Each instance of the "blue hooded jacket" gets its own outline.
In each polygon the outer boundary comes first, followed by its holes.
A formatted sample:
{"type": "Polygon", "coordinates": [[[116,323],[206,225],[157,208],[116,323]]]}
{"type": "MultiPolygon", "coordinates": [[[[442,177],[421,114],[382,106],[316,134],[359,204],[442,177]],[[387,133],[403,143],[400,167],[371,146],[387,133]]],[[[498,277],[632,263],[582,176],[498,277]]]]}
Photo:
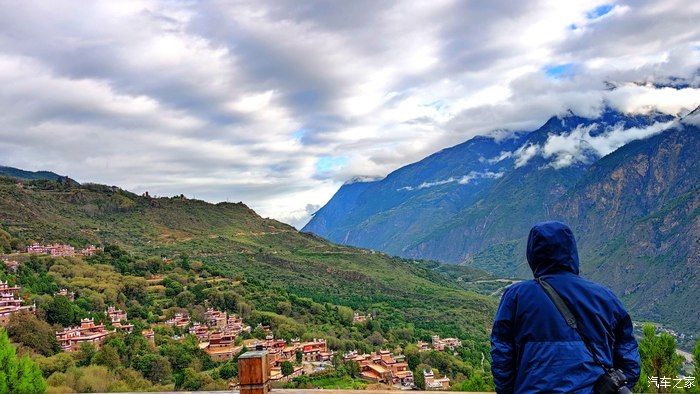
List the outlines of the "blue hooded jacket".
{"type": "MultiPolygon", "coordinates": [[[[492,372],[497,393],[524,393],[537,392],[560,393],[592,393],[594,382],[605,372],[594,361],[577,332],[567,325],[561,314],[538,283],[532,279],[509,286],[503,294],[494,322],[491,337],[492,372]]],[[[630,317],[617,297],[609,289],[579,276],[579,264],[576,243],[572,232],[565,224],[551,221],[536,224],[530,231],[527,248],[527,259],[535,277],[541,277],[553,287],[577,317],[578,323],[595,350],[601,362],[625,372],[630,389],[639,378],[640,364],[638,349],[630,317]]]]}

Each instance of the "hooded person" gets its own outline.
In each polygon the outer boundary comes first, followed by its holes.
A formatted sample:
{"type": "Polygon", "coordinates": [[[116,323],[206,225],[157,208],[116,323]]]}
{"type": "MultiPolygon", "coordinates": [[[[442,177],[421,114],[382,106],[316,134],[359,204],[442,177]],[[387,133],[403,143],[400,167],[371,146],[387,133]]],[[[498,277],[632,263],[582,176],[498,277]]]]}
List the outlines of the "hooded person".
{"type": "MultiPolygon", "coordinates": [[[[586,393],[594,391],[594,384],[605,372],[596,362],[577,331],[568,325],[561,313],[536,280],[526,280],[508,287],[503,294],[493,325],[491,336],[491,366],[497,393],[525,393],[536,392],[559,393],[586,393]]],[[[639,378],[640,362],[637,343],[633,335],[632,321],[620,301],[609,289],[579,276],[579,262],[575,238],[571,230],[563,223],[551,221],[536,224],[530,231],[527,247],[527,258],[534,277],[543,279],[553,287],[576,317],[579,329],[586,337],[601,362],[623,372],[627,380],[627,385],[630,389],[639,378]]]]}

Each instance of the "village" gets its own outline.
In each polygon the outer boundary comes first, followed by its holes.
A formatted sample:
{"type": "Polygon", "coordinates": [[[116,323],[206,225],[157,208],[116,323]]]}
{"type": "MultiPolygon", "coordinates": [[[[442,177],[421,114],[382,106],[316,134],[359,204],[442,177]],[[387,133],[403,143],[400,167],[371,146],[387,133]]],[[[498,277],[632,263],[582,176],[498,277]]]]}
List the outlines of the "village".
{"type": "MultiPolygon", "coordinates": [[[[171,317],[140,331],[141,335],[155,347],[156,326],[161,325],[179,329],[184,335],[173,335],[172,340],[182,340],[189,334],[197,339],[200,348],[216,362],[224,362],[235,359],[244,349],[267,351],[271,382],[284,383],[296,377],[332,369],[335,352],[329,349],[325,339],[316,339],[302,342],[299,338],[288,341],[274,337],[270,327],[260,325],[256,327],[265,332],[265,339],[252,339],[238,340],[242,333],[252,333],[252,327],[245,324],[241,316],[207,307],[203,321],[195,321],[186,313],[176,313],[171,317]],[[283,374],[283,363],[293,364],[293,369],[283,374]]],[[[360,377],[367,382],[382,384],[405,390],[416,389],[414,375],[402,354],[395,354],[388,350],[380,350],[369,354],[353,351],[342,354],[341,358],[345,362],[355,361],[359,367],[360,377]]],[[[62,352],[77,352],[86,342],[99,350],[109,336],[117,332],[132,333],[135,326],[129,322],[127,312],[109,305],[104,312],[107,321],[96,321],[92,318],[82,318],[78,326],[66,327],[54,334],[62,352]]],[[[23,288],[0,281],[0,326],[6,326],[11,315],[23,311],[36,312],[36,305],[25,305],[25,300],[19,296],[23,288]]],[[[49,255],[53,257],[91,256],[102,250],[92,245],[80,250],[65,244],[42,245],[35,243],[26,248],[29,255],[49,255]]],[[[420,352],[431,351],[454,351],[462,344],[458,338],[441,338],[435,334],[430,342],[418,341],[416,345],[420,352]]],[[[426,390],[448,390],[451,380],[447,377],[437,377],[432,370],[424,370],[423,374],[426,390]]],[[[361,324],[373,319],[373,315],[354,312],[352,324],[361,324]]],[[[65,297],[71,302],[75,300],[76,293],[63,287],[53,295],[65,297]]],[[[9,272],[16,272],[20,264],[17,260],[7,259],[2,260],[9,272]]]]}

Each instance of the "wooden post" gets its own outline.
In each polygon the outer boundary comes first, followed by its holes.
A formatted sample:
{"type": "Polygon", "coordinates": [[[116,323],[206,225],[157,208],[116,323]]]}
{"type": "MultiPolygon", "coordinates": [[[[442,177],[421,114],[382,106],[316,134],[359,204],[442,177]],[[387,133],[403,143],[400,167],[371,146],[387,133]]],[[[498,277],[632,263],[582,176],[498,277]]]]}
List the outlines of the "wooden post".
{"type": "Polygon", "coordinates": [[[238,375],[240,387],[240,394],[267,394],[270,390],[270,374],[268,360],[268,355],[266,351],[250,351],[241,355],[238,360],[238,375]]]}

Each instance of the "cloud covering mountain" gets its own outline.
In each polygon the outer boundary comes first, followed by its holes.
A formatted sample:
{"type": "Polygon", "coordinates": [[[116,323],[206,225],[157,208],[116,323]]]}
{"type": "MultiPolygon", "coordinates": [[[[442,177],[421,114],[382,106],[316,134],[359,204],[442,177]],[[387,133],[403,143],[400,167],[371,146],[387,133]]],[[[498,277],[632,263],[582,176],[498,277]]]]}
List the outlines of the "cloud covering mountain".
{"type": "MultiPolygon", "coordinates": [[[[324,203],[343,182],[355,176],[380,176],[437,150],[496,129],[517,130],[534,129],[552,115],[571,110],[580,115],[594,115],[606,105],[628,112],[660,111],[674,114],[700,105],[700,26],[700,5],[692,1],[622,2],[405,2],[363,1],[339,3],[221,2],[54,2],[1,3],[0,13],[0,164],[35,170],[49,168],[77,179],[124,185],[129,189],[163,195],[182,193],[211,201],[244,200],[261,213],[298,225],[305,223],[313,207],[324,203]]],[[[580,160],[589,153],[599,154],[621,142],[613,129],[601,135],[583,130],[523,153],[554,156],[561,165],[580,160]],[[592,148],[571,141],[585,139],[592,148]]]]}

